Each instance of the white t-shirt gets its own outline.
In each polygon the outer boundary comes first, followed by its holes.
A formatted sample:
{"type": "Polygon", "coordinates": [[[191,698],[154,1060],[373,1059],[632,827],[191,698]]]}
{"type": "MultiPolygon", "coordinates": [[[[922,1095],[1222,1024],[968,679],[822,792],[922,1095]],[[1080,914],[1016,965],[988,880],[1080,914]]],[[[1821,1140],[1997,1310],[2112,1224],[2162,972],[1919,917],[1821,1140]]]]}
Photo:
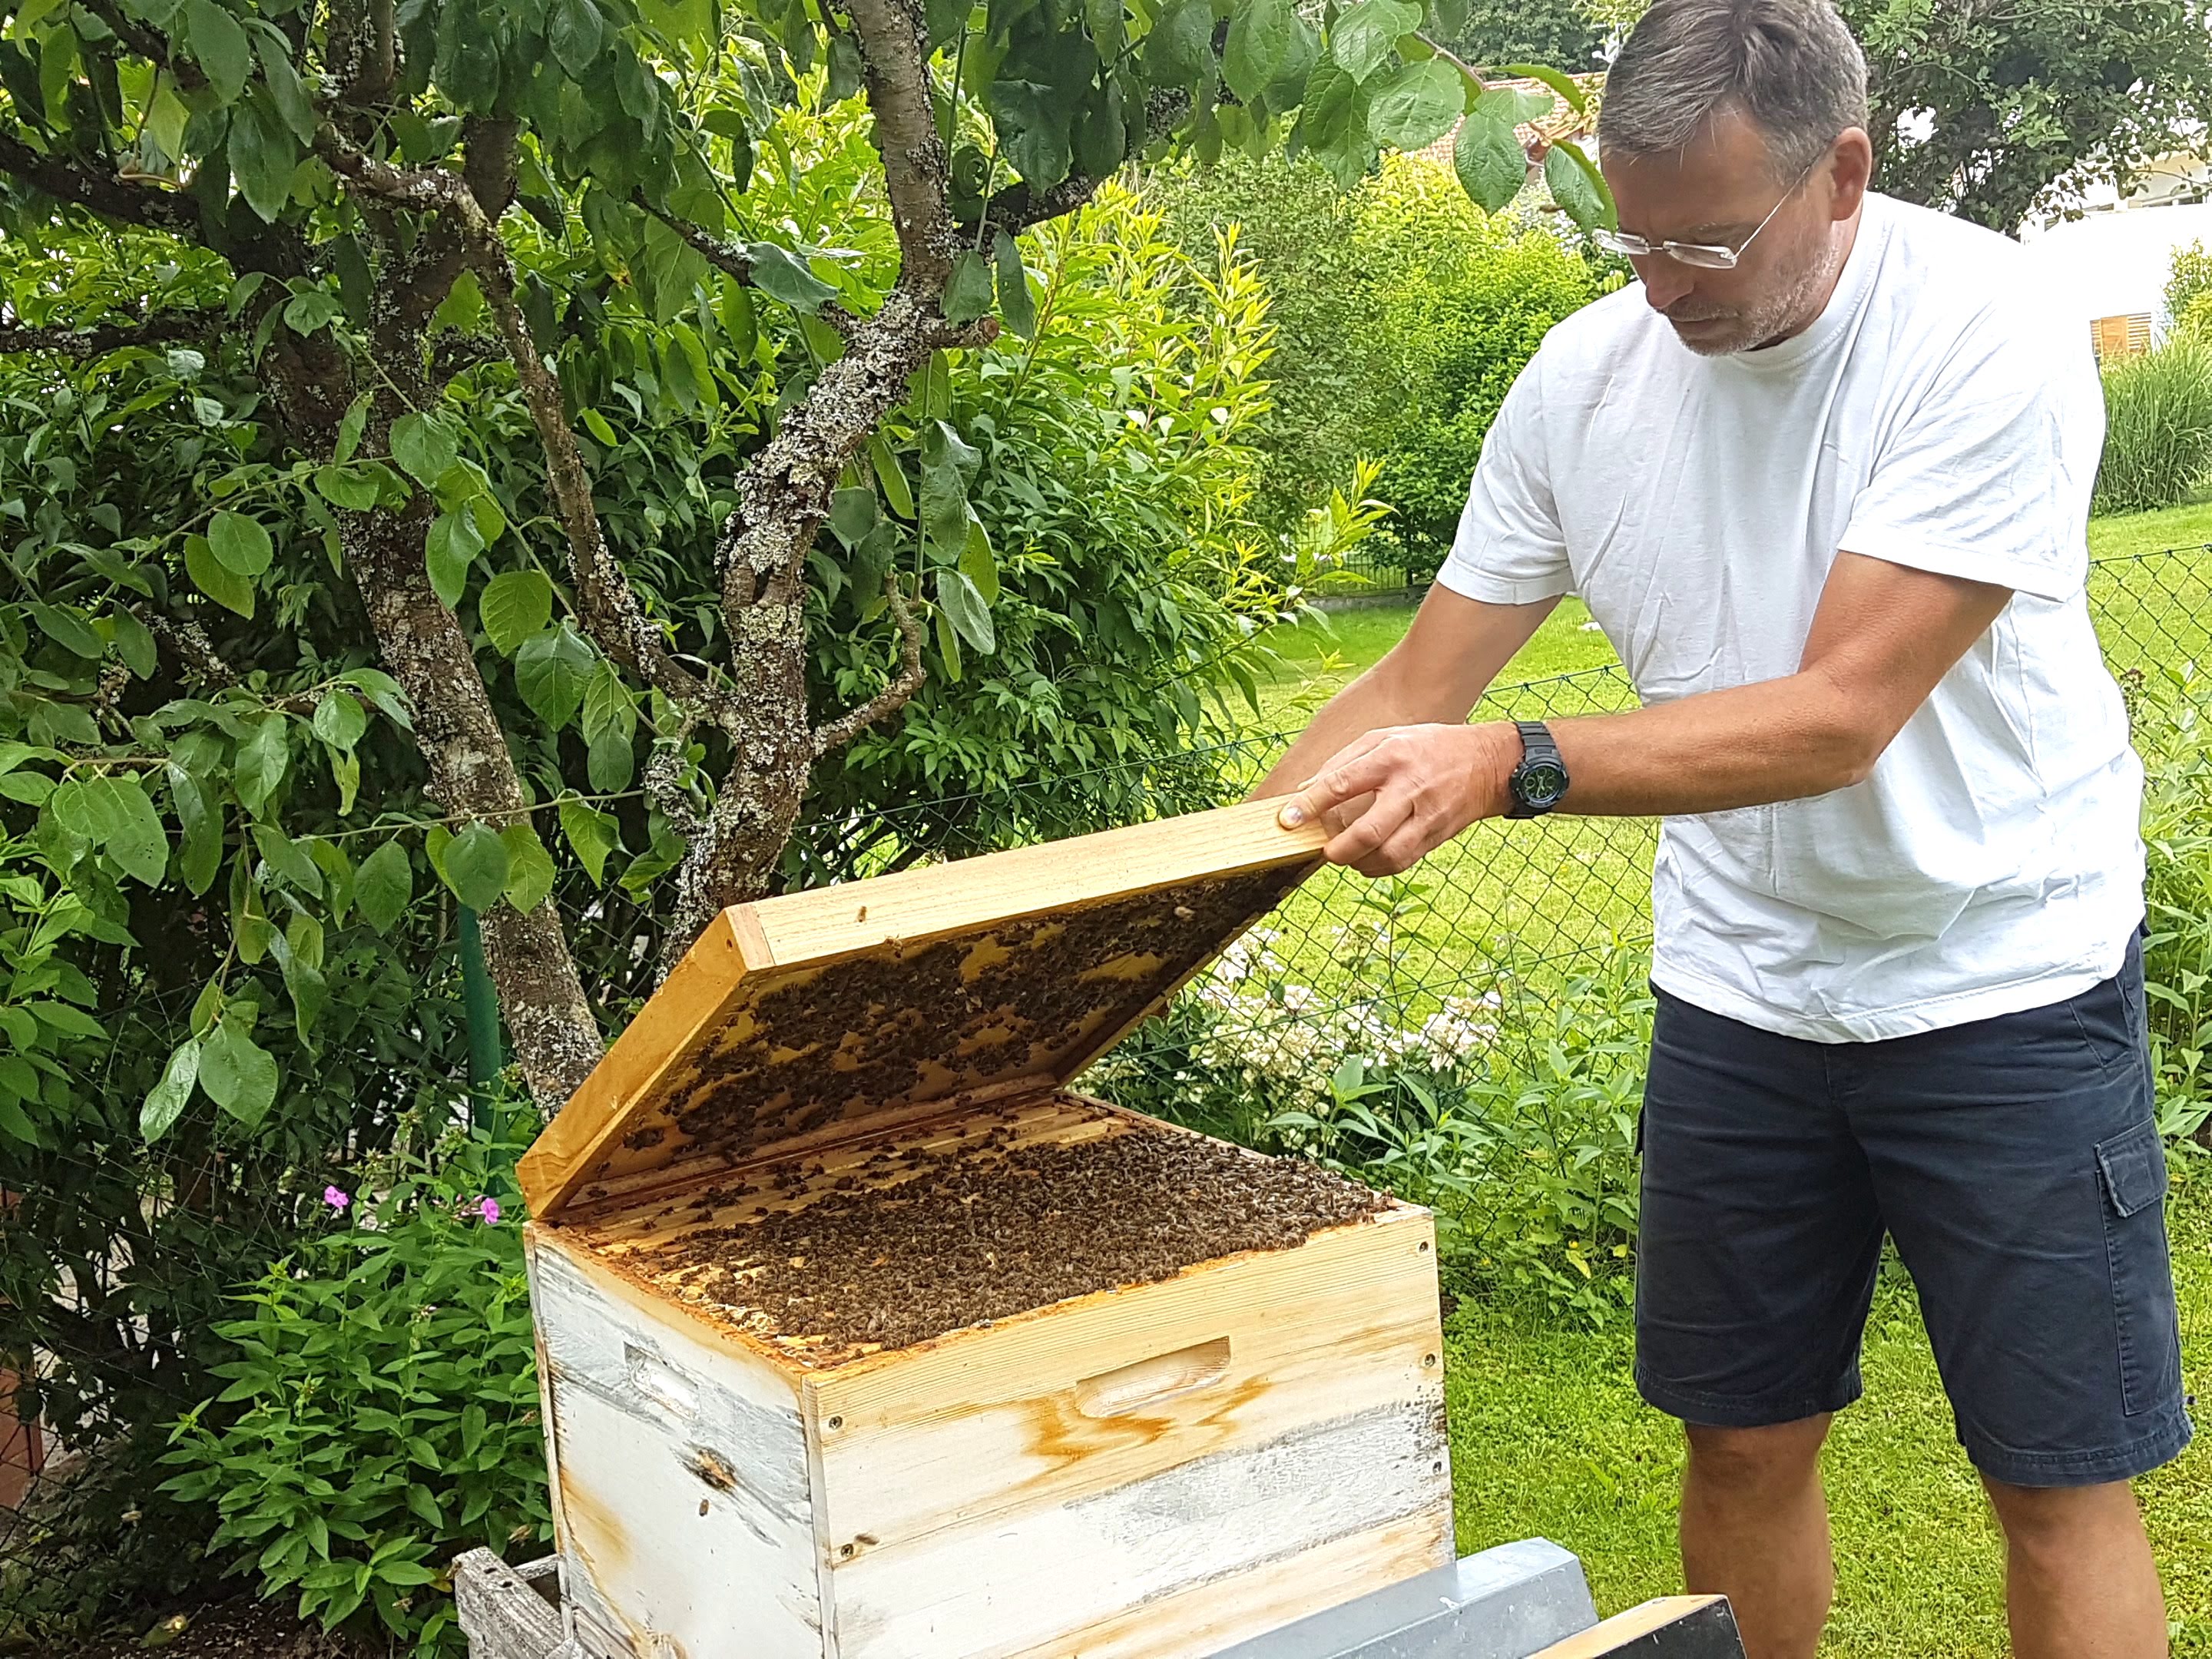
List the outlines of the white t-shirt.
{"type": "Polygon", "coordinates": [[[1634,285],[1558,324],[1515,385],[1488,435],[1442,583],[1478,601],[1525,603],[1578,592],[1648,704],[1793,674],[1838,550],[2014,589],[2005,611],[1912,716],[1864,782],[1814,799],[1666,820],[1654,868],[1655,982],[1692,1004],[1769,1030],[1830,1042],[1893,1037],[2055,1003],[2114,975],[2143,913],[2139,765],[2086,607],[2087,514],[2103,440],[2103,400],[2085,329],[2042,304],[2014,243],[1959,220],[1869,195],[1852,253],[1826,313],[1803,334],[1769,349],[1711,359],[1690,353],[1634,285]]]}

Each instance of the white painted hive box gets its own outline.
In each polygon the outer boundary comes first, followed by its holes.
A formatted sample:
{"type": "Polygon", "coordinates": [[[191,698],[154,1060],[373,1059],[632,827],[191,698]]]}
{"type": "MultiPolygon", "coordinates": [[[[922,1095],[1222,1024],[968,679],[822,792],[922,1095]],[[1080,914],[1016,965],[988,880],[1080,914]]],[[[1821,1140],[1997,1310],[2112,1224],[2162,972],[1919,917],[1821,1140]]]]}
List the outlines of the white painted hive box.
{"type": "Polygon", "coordinates": [[[1316,867],[1318,835],[1282,830],[1263,802],[769,900],[720,915],[521,1164],[563,1593],[587,1652],[667,1659],[1192,1659],[1453,1559],[1431,1216],[1293,1161],[1261,1158],[1073,1091],[1070,1082],[1316,867]]]}

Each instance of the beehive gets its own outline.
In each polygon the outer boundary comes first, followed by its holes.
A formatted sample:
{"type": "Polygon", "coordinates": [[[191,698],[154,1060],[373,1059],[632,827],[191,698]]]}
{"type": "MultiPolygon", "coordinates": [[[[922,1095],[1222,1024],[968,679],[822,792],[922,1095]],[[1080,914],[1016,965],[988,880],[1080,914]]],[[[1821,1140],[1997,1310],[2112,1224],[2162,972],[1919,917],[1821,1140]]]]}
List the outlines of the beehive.
{"type": "Polygon", "coordinates": [[[521,1164],[563,1592],[586,1649],[611,1659],[1191,1659],[1452,1559],[1433,1233],[1429,1214],[1298,1163],[1256,1156],[1076,1092],[1070,1082],[1316,866],[1318,841],[1255,804],[770,900],[720,916],[521,1164]]]}

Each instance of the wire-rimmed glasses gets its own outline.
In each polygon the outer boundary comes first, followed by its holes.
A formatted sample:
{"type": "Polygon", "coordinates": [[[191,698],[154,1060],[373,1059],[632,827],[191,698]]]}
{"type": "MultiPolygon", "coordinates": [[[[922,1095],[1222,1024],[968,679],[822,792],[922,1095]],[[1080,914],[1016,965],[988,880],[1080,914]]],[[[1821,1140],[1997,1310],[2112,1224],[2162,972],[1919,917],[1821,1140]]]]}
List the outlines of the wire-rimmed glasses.
{"type": "Polygon", "coordinates": [[[1717,270],[1735,269],[1752,244],[1819,167],[1825,155],[1813,164],[1783,194],[1756,228],[1736,246],[1681,242],[1670,240],[1655,243],[1636,234],[1601,228],[1591,231],[1592,240],[1610,252],[1633,258],[1664,255],[1686,265],[1717,270]]]}

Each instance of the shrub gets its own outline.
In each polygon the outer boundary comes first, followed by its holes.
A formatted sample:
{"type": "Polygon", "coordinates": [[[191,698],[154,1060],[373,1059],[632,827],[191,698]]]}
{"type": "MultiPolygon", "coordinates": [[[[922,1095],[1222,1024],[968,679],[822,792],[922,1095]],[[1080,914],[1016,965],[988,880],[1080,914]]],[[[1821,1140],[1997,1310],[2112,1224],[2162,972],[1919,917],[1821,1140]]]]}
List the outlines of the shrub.
{"type": "Polygon", "coordinates": [[[2212,293],[2212,256],[2200,239],[2174,250],[2171,257],[2169,279],[2163,293],[2168,318],[2179,324],[2200,297],[2212,293]]]}
{"type": "Polygon", "coordinates": [[[2147,776],[2144,821],[2148,932],[2144,953],[2148,1018],[2162,1130],[2177,1147],[2200,1151],[2212,1118],[2212,1073],[2206,1057],[2212,1046],[2212,679],[2184,665],[2127,673],[2122,684],[2129,694],[2135,742],[2145,763],[2147,776]]]}
{"type": "Polygon", "coordinates": [[[2173,506],[2191,499],[2212,471],[2212,344],[2183,333],[2149,352],[2113,362],[2104,371],[2108,431],[2094,497],[2094,510],[2101,514],[2132,513],[2173,506]]]}
{"type": "Polygon", "coordinates": [[[1389,157],[1379,174],[1342,193],[1312,161],[1252,161],[1232,155],[1210,171],[1156,174],[1145,185],[1170,233],[1189,251],[1208,246],[1218,225],[1234,224],[1266,287],[1276,332],[1268,412],[1254,440],[1268,458],[1256,519],[1283,534],[1294,533],[1304,512],[1346,480],[1363,455],[1382,464],[1376,493],[1395,510],[1391,526],[1417,578],[1434,570],[1462,507],[1482,438],[1506,391],[1553,323],[1596,296],[1601,272],[1528,215],[1486,216],[1468,201],[1449,168],[1414,157],[1389,157]]]}
{"type": "Polygon", "coordinates": [[[389,1168],[378,1176],[383,1196],[355,1200],[333,1187],[325,1200],[353,1220],[305,1240],[237,1300],[251,1312],[214,1327],[237,1357],[214,1369],[230,1386],[179,1419],[165,1462],[180,1471],[164,1488],[179,1502],[210,1506],[220,1518],[209,1548],[264,1595],[295,1595],[301,1619],[380,1627],[427,1657],[463,1652],[446,1571],[453,1556],[471,1547],[530,1551],[551,1535],[532,1327],[519,1227],[521,1204],[507,1174],[516,1147],[490,1135],[453,1139],[426,1169],[389,1168]]]}

